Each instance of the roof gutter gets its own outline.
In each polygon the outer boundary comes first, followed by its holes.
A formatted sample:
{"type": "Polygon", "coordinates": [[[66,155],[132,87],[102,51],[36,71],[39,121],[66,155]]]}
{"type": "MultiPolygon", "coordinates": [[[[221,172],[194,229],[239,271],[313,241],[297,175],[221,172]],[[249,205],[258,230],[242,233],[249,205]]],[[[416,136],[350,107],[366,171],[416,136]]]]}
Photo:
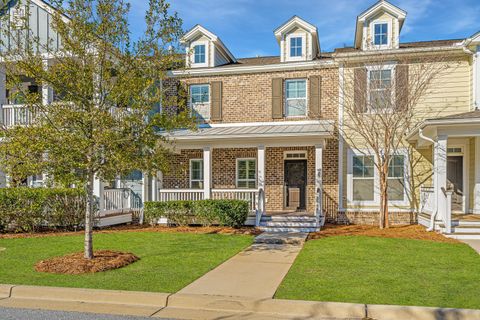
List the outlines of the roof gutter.
{"type": "MultiPolygon", "coordinates": [[[[401,55],[416,53],[422,53],[439,52],[450,51],[454,52],[459,51],[464,51],[464,47],[459,45],[455,46],[445,46],[422,48],[411,48],[401,49],[385,50],[381,52],[384,55],[396,55],[403,54],[401,55]]],[[[377,49],[372,51],[362,51],[350,53],[334,53],[333,56],[336,59],[359,58],[376,57],[379,53],[377,49]]]]}

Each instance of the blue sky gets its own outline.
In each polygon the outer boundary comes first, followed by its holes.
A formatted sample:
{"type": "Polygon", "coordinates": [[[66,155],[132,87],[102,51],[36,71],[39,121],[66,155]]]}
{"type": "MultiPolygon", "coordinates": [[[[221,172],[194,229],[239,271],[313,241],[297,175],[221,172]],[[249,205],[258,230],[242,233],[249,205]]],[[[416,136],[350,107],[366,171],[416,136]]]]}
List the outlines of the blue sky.
{"type": "MultiPolygon", "coordinates": [[[[298,15],[318,27],[322,51],[330,51],[336,47],[350,46],[353,42],[356,16],[373,4],[376,0],[212,0],[170,0],[172,9],[178,12],[184,23],[184,29],[188,30],[196,24],[200,24],[219,36],[237,58],[270,55],[278,55],[279,48],[272,31],[282,24],[294,15],[298,15]]],[[[401,42],[427,40],[461,38],[467,37],[480,30],[480,0],[392,0],[391,2],[408,12],[407,19],[402,31],[401,42]]],[[[149,0],[131,0],[132,7],[131,20],[132,29],[141,30],[143,26],[143,16],[149,0]]]]}

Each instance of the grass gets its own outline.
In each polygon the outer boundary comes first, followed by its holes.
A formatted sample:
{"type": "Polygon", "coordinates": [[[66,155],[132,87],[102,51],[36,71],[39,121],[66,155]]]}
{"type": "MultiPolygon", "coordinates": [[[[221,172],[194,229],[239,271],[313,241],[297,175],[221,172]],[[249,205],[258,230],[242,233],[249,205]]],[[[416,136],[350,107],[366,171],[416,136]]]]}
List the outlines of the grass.
{"type": "Polygon", "coordinates": [[[480,256],[465,244],[455,243],[440,243],[429,241],[379,238],[360,236],[340,236],[326,238],[307,242],[276,294],[276,298],[360,303],[369,304],[387,304],[480,309],[480,256]]]}
{"type": "Polygon", "coordinates": [[[6,251],[0,252],[0,284],[16,284],[50,286],[106,289],[163,292],[171,293],[179,290],[184,287],[251,244],[252,236],[209,234],[174,233],[139,232],[118,232],[120,233],[98,234],[94,236],[94,249],[107,249],[132,252],[142,259],[124,268],[95,274],[75,275],[58,275],[41,273],[34,271],[34,264],[40,260],[75,252],[82,251],[84,239],[80,236],[60,236],[40,238],[12,239],[0,239],[0,247],[5,247],[6,251]]]}

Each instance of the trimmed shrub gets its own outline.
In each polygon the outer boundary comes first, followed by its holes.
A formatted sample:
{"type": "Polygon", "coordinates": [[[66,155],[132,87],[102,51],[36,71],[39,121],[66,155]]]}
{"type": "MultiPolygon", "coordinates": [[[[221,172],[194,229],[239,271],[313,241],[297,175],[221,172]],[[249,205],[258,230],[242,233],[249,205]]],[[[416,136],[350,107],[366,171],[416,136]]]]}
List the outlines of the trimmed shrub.
{"type": "Polygon", "coordinates": [[[156,224],[160,218],[166,218],[170,224],[181,226],[185,226],[191,224],[196,224],[204,226],[217,225],[233,227],[239,227],[243,225],[248,215],[249,206],[247,201],[239,200],[200,200],[196,201],[178,201],[156,202],[146,202],[144,205],[144,215],[146,223],[156,224]]]}
{"type": "Polygon", "coordinates": [[[29,232],[33,232],[41,228],[57,228],[55,227],[70,228],[76,227],[84,223],[83,222],[86,207],[86,197],[83,191],[76,189],[31,188],[4,188],[0,189],[0,231],[29,232]]]}

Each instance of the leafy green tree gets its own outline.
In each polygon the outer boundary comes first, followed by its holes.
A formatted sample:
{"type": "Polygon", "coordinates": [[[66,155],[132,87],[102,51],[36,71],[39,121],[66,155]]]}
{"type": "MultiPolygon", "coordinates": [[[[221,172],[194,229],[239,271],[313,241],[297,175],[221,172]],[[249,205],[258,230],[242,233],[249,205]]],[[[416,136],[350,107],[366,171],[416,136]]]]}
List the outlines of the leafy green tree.
{"type": "Polygon", "coordinates": [[[54,44],[55,38],[45,43],[28,32],[29,6],[25,6],[26,14],[18,19],[24,19],[23,23],[12,23],[10,14],[4,14],[2,18],[8,27],[3,30],[10,40],[7,51],[7,43],[3,42],[1,56],[11,99],[20,100],[28,111],[25,115],[24,125],[2,129],[4,137],[0,147],[0,161],[14,183],[23,177],[44,172],[58,184],[84,186],[87,196],[87,209],[85,215],[85,259],[93,258],[92,228],[95,210],[94,183],[95,178],[107,181],[136,169],[152,175],[161,170],[167,170],[170,141],[159,130],[170,131],[176,128],[190,126],[192,121],[186,108],[177,108],[169,111],[165,106],[176,105],[165,94],[162,83],[166,79],[168,70],[182,63],[183,57],[179,54],[178,41],[182,33],[181,20],[165,0],[150,0],[145,16],[145,33],[137,40],[130,39],[132,31],[128,21],[130,5],[126,0],[56,0],[52,2],[58,10],[52,13],[52,28],[58,35],[60,46],[54,44]],[[40,90],[32,90],[32,86],[24,87],[25,79],[33,79],[40,90]],[[47,85],[49,89],[50,100],[45,95],[47,85]]]}

